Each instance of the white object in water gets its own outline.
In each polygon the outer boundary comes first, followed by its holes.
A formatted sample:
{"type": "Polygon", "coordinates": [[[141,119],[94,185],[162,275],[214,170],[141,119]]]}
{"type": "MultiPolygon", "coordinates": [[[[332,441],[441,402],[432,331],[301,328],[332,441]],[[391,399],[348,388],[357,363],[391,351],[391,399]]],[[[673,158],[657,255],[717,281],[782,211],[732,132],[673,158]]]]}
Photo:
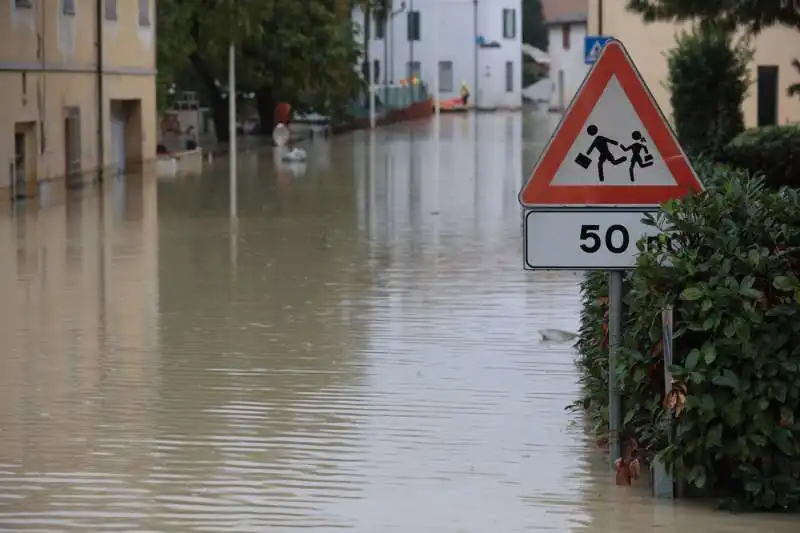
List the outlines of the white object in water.
{"type": "Polygon", "coordinates": [[[543,341],[561,342],[565,342],[573,340],[578,337],[577,333],[570,332],[562,330],[554,329],[544,329],[539,332],[541,336],[543,341]]]}
{"type": "Polygon", "coordinates": [[[306,160],[307,156],[306,152],[304,150],[295,147],[290,151],[283,154],[282,159],[289,162],[302,162],[306,160]]]}
{"type": "Polygon", "coordinates": [[[290,132],[287,126],[282,123],[278,123],[275,127],[273,131],[273,140],[275,145],[281,147],[286,146],[290,138],[290,132]]]}

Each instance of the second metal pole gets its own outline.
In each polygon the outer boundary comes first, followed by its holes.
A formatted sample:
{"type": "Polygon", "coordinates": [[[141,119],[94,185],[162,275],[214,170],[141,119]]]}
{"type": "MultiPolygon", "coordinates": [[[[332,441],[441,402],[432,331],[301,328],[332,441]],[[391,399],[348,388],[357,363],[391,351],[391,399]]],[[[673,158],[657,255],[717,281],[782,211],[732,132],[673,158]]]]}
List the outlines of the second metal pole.
{"type": "Polygon", "coordinates": [[[621,402],[618,387],[616,371],[619,350],[621,346],[622,336],[622,307],[623,273],[619,271],[612,271],[609,275],[609,290],[608,294],[609,308],[608,328],[609,332],[609,351],[608,364],[609,386],[608,392],[609,396],[609,453],[612,469],[617,458],[621,457],[621,450],[619,433],[621,428],[621,402]]]}
{"type": "Polygon", "coordinates": [[[229,88],[228,94],[229,102],[229,160],[230,216],[237,217],[237,139],[236,116],[236,88],[235,45],[231,43],[229,49],[229,80],[228,84],[229,88]]]}

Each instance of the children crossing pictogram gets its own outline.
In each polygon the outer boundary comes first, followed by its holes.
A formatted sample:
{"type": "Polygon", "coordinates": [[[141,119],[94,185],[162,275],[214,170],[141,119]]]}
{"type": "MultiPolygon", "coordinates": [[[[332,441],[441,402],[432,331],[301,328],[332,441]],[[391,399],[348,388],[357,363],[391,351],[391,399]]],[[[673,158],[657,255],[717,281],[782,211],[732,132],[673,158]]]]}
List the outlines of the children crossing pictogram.
{"type": "Polygon", "coordinates": [[[587,171],[594,160],[589,157],[594,151],[598,152],[597,171],[599,183],[605,181],[604,164],[609,163],[614,167],[628,161],[628,156],[615,157],[610,146],[619,146],[622,151],[631,152],[629,170],[630,182],[636,182],[636,167],[644,169],[653,165],[653,155],[649,153],[644,136],[637,130],[632,132],[631,136],[633,141],[630,145],[626,146],[615,140],[598,134],[599,130],[597,126],[593,124],[588,126],[587,133],[594,138],[587,151],[579,153],[574,162],[587,171]]]}

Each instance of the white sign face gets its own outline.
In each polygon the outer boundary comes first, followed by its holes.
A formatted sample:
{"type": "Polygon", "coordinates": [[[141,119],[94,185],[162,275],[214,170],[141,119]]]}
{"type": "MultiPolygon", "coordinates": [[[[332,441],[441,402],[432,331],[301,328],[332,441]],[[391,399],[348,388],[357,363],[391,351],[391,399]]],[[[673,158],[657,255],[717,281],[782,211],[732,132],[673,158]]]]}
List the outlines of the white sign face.
{"type": "Polygon", "coordinates": [[[524,215],[524,269],[529,270],[550,269],[590,270],[594,269],[613,270],[634,268],[638,254],[637,241],[644,236],[656,238],[660,233],[655,227],[642,224],[643,211],[606,210],[592,210],[576,208],[553,211],[527,211],[524,215]]]}
{"type": "Polygon", "coordinates": [[[660,186],[673,186],[677,184],[672,174],[649,137],[647,129],[643,124],[616,76],[612,76],[602,95],[587,119],[585,128],[572,145],[562,165],[552,180],[551,185],[594,186],[630,186],[635,187],[660,186]]]}

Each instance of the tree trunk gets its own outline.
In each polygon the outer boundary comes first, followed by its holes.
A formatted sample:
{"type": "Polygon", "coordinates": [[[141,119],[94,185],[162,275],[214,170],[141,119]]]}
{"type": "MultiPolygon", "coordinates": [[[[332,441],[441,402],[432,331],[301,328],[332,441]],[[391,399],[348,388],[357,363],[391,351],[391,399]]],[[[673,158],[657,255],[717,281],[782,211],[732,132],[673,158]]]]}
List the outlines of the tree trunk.
{"type": "Polygon", "coordinates": [[[230,127],[228,100],[223,98],[215,86],[209,89],[211,91],[210,104],[214,124],[216,140],[220,143],[226,143],[230,141],[230,136],[229,125],[230,127]]]}
{"type": "Polygon", "coordinates": [[[222,94],[216,84],[215,79],[202,57],[196,52],[192,52],[189,56],[190,61],[199,81],[208,97],[214,123],[215,135],[218,142],[222,143],[230,141],[229,130],[229,117],[228,104],[227,100],[222,98],[222,94]]]}
{"type": "Polygon", "coordinates": [[[270,88],[262,88],[256,92],[256,102],[260,125],[260,133],[266,135],[270,135],[274,129],[275,123],[275,110],[278,103],[270,88]]]}

